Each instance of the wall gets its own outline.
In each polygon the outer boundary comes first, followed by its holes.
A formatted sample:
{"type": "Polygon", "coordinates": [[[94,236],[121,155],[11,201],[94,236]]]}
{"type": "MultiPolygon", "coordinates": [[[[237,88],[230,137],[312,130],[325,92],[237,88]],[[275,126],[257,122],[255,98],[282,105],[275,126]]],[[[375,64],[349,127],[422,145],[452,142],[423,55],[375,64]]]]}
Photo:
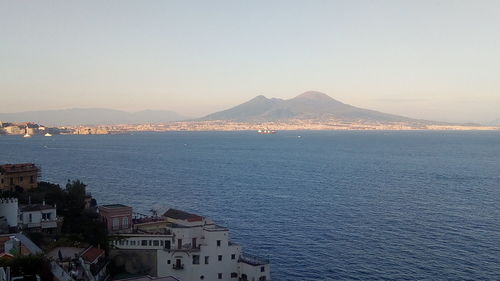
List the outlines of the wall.
{"type": "Polygon", "coordinates": [[[12,173],[0,174],[0,189],[7,190],[11,190],[9,189],[16,187],[14,186],[19,186],[26,190],[36,188],[38,184],[37,171],[31,171],[29,172],[20,172],[12,173]],[[31,177],[33,177],[33,181],[31,181],[31,177]],[[12,179],[12,185],[11,182],[11,177],[12,179]]]}
{"type": "Polygon", "coordinates": [[[200,242],[200,250],[196,249],[191,251],[170,251],[161,250],[157,251],[158,257],[157,262],[158,276],[173,276],[183,280],[205,280],[203,281],[218,280],[235,281],[238,278],[231,278],[231,273],[239,273],[238,260],[241,250],[240,246],[236,245],[228,245],[228,231],[224,230],[206,231],[200,232],[200,228],[174,228],[173,231],[176,235],[175,237],[176,243],[178,238],[183,237],[183,244],[187,243],[191,243],[191,239],[195,234],[200,242]],[[181,264],[184,264],[184,269],[178,270],[172,268],[177,259],[181,259],[181,264]],[[199,264],[193,264],[193,255],[199,255],[199,264]],[[205,265],[205,256],[209,256],[209,263],[205,265]],[[217,260],[219,255],[222,255],[222,261],[217,260]],[[222,273],[222,278],[218,279],[218,273],[222,273]],[[221,241],[220,246],[217,246],[217,240],[221,241]],[[235,258],[231,259],[233,253],[235,258]]]}
{"type": "Polygon", "coordinates": [[[100,216],[104,218],[105,222],[110,233],[117,232],[129,232],[132,228],[132,208],[127,206],[121,207],[110,208],[105,206],[99,206],[99,212],[100,216]],[[113,229],[113,218],[118,218],[118,229],[113,229]],[[128,222],[126,228],[122,223],[123,217],[126,217],[128,222]]]}
{"type": "Polygon", "coordinates": [[[252,281],[259,281],[261,277],[265,276],[266,280],[270,280],[270,267],[267,263],[267,265],[258,265],[256,266],[245,263],[242,262],[240,268],[242,276],[244,274],[246,274],[247,278],[247,280],[252,281]],[[261,267],[264,267],[264,272],[261,271],[261,267]]]}
{"type": "Polygon", "coordinates": [[[157,263],[156,250],[137,250],[115,249],[110,250],[110,257],[113,261],[115,265],[119,267],[123,266],[128,273],[139,274],[139,273],[144,274],[144,273],[153,276],[157,276],[157,263]]]}
{"type": "Polygon", "coordinates": [[[0,215],[6,217],[8,223],[10,227],[17,227],[18,225],[18,202],[16,198],[7,198],[3,199],[0,199],[0,215]]]}

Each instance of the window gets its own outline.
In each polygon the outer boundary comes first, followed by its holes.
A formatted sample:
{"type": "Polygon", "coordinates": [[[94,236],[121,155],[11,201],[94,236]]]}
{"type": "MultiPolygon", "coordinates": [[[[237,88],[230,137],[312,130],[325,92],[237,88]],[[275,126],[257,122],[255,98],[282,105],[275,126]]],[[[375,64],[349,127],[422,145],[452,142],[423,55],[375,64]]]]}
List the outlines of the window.
{"type": "MultiPolygon", "coordinates": [[[[30,176],[30,183],[34,183],[34,176],[30,176]]],[[[3,181],[3,180],[2,179],[2,181],[3,181]]]]}
{"type": "Polygon", "coordinates": [[[136,241],[134,240],[132,240],[131,243],[132,246],[135,246],[136,245],[136,241]]]}
{"type": "Polygon", "coordinates": [[[152,240],[149,240],[149,246],[152,246],[152,240]]]}
{"type": "Polygon", "coordinates": [[[154,240],[153,242],[153,246],[159,246],[159,241],[158,240],[154,240]]]}
{"type": "Polygon", "coordinates": [[[221,245],[221,240],[217,240],[217,246],[220,247],[221,245]]]}
{"type": "Polygon", "coordinates": [[[167,264],[171,264],[171,260],[167,260],[167,264]]]}
{"type": "Polygon", "coordinates": [[[122,228],[124,229],[128,228],[128,217],[122,217],[122,228]]]}
{"type": "Polygon", "coordinates": [[[259,279],[259,281],[266,281],[266,276],[261,276],[259,279]]]}
{"type": "Polygon", "coordinates": [[[199,264],[200,262],[200,256],[198,255],[194,255],[192,256],[193,260],[192,259],[193,264],[199,264]]]}
{"type": "Polygon", "coordinates": [[[117,218],[113,218],[112,221],[112,229],[114,230],[118,230],[119,228],[119,219],[117,218]]]}
{"type": "Polygon", "coordinates": [[[164,246],[164,241],[162,240],[160,240],[160,246],[164,246]]]}
{"type": "Polygon", "coordinates": [[[218,273],[218,279],[222,279],[222,273],[218,273]]]}
{"type": "Polygon", "coordinates": [[[234,260],[236,256],[235,254],[232,254],[231,257],[232,260],[234,260]]]}
{"type": "Polygon", "coordinates": [[[265,272],[265,267],[263,266],[261,266],[260,270],[261,272],[265,272]]]}
{"type": "Polygon", "coordinates": [[[234,272],[231,273],[231,278],[237,278],[238,277],[238,273],[234,272]]]}
{"type": "Polygon", "coordinates": [[[204,275],[201,275],[200,278],[202,280],[204,280],[204,275]]]}
{"type": "Polygon", "coordinates": [[[19,177],[19,182],[23,182],[23,177],[19,177]]]}
{"type": "Polygon", "coordinates": [[[222,261],[222,255],[218,255],[218,261],[222,261]]]}
{"type": "Polygon", "coordinates": [[[10,181],[10,185],[13,185],[14,184],[13,179],[11,176],[10,181]]]}
{"type": "Polygon", "coordinates": [[[32,221],[32,214],[29,214],[29,223],[33,222],[32,221]]]}
{"type": "Polygon", "coordinates": [[[209,256],[205,256],[205,264],[209,264],[209,256]]]}
{"type": "Polygon", "coordinates": [[[147,246],[147,240],[142,240],[141,242],[141,246],[147,246]]]}

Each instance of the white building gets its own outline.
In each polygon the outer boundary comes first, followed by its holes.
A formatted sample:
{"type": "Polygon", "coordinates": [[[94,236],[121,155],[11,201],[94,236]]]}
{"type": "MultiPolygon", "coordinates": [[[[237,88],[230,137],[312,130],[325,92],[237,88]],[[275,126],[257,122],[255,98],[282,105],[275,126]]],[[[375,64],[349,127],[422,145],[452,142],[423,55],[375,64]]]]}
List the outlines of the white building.
{"type": "Polygon", "coordinates": [[[33,204],[22,206],[20,207],[19,222],[19,226],[23,229],[36,229],[48,230],[57,228],[57,218],[56,207],[48,205],[43,202],[43,204],[33,204]]]}
{"type": "Polygon", "coordinates": [[[9,228],[17,228],[18,224],[18,202],[17,198],[0,198],[0,217],[4,217],[5,218],[9,228]]]}
{"type": "Polygon", "coordinates": [[[207,281],[216,280],[260,281],[271,280],[269,261],[242,254],[241,246],[233,243],[229,240],[228,229],[217,225],[212,221],[204,217],[173,209],[169,209],[161,218],[136,220],[134,224],[134,230],[130,233],[118,234],[112,244],[116,250],[155,251],[156,275],[161,277],[170,276],[186,281],[203,280],[207,281]]]}

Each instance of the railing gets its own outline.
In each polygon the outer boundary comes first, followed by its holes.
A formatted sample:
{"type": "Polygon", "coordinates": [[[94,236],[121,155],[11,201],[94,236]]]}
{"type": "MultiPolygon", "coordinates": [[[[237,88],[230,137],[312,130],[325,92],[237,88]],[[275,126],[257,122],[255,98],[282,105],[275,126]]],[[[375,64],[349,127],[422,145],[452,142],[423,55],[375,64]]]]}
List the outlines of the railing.
{"type": "Polygon", "coordinates": [[[175,251],[188,252],[190,251],[195,252],[200,251],[200,245],[195,246],[197,247],[191,247],[190,245],[188,246],[184,246],[181,248],[176,247],[172,246],[170,248],[166,248],[165,246],[164,250],[170,252],[177,252],[175,251]]]}
{"type": "Polygon", "coordinates": [[[45,220],[47,221],[42,221],[41,223],[41,227],[44,228],[56,228],[57,226],[57,220],[45,220]]]}
{"type": "Polygon", "coordinates": [[[39,223],[30,223],[24,224],[28,227],[26,228],[34,228],[41,227],[41,222],[37,222],[39,223]]]}
{"type": "Polygon", "coordinates": [[[173,269],[176,270],[180,270],[184,269],[184,264],[176,265],[178,264],[173,264],[173,269]]]}
{"type": "Polygon", "coordinates": [[[239,259],[239,261],[244,262],[248,264],[256,266],[261,265],[269,264],[270,262],[271,261],[267,258],[264,258],[252,255],[246,254],[242,254],[239,259]]]}

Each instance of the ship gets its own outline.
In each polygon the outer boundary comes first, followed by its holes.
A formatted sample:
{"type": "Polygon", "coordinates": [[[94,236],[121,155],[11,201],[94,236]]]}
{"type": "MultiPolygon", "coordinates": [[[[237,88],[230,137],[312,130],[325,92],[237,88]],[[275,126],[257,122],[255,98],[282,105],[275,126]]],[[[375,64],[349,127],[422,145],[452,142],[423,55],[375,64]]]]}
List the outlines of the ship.
{"type": "Polygon", "coordinates": [[[53,135],[49,133],[45,133],[47,134],[44,134],[44,136],[49,137],[53,135]]]}
{"type": "Polygon", "coordinates": [[[278,132],[275,130],[264,129],[260,129],[256,132],[259,134],[274,134],[278,132]]]}

